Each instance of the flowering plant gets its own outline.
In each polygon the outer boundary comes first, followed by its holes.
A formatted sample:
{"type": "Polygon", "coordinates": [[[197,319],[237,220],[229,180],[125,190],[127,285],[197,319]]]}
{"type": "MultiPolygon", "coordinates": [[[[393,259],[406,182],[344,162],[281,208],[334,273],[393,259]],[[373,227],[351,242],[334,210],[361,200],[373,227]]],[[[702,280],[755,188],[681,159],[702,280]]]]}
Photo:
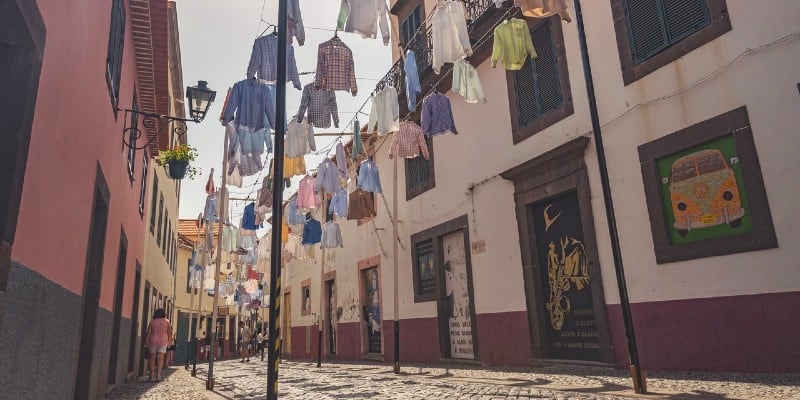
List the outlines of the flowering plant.
{"type": "MultiPolygon", "coordinates": [[[[188,164],[196,160],[198,153],[196,149],[184,144],[180,144],[172,148],[159,152],[158,158],[156,158],[156,163],[161,166],[165,166],[169,167],[170,164],[188,164]]],[[[199,172],[198,169],[192,166],[188,166],[186,169],[186,175],[191,179],[195,177],[199,172]]]]}

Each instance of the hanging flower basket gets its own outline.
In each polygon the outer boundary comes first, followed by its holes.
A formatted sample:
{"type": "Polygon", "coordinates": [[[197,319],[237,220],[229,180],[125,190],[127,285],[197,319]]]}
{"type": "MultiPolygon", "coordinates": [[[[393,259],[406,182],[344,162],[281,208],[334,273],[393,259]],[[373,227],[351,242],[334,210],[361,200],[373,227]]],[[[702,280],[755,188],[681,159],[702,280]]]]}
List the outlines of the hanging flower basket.
{"type": "Polygon", "coordinates": [[[173,148],[166,150],[160,152],[156,161],[158,165],[164,166],[167,170],[170,177],[177,180],[183,179],[187,177],[191,179],[198,174],[198,170],[190,165],[196,158],[198,154],[194,148],[182,144],[173,148]]]}
{"type": "Polygon", "coordinates": [[[184,179],[187,173],[187,170],[189,166],[189,162],[184,160],[175,160],[168,162],[168,168],[169,176],[173,179],[179,180],[184,179]]]}

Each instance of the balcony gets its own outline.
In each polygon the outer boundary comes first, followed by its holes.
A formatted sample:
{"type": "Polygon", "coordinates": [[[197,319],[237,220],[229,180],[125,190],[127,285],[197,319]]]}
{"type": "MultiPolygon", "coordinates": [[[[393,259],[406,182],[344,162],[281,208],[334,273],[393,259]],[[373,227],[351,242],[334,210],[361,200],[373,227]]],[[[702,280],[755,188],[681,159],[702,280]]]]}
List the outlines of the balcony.
{"type": "MultiPolygon", "coordinates": [[[[506,1],[502,8],[495,7],[493,0],[463,0],[467,18],[467,26],[471,43],[473,47],[473,55],[467,59],[475,66],[479,65],[491,55],[491,36],[495,26],[510,11],[511,1],[506,1]]],[[[442,92],[449,90],[453,79],[448,79],[452,64],[448,63],[443,66],[439,74],[434,74],[431,66],[432,60],[432,27],[424,22],[406,45],[405,49],[414,51],[422,89],[422,98],[435,88],[442,92]]],[[[408,113],[405,91],[405,77],[403,67],[403,60],[399,58],[377,84],[373,94],[389,85],[393,86],[398,90],[401,116],[408,113]]]]}

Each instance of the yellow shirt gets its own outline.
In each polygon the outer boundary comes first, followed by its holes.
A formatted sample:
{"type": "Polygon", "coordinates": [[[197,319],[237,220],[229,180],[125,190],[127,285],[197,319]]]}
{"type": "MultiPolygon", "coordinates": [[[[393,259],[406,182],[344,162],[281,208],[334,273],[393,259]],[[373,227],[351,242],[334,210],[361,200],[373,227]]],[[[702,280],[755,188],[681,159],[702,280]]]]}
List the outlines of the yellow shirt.
{"type": "Polygon", "coordinates": [[[506,70],[520,70],[524,64],[529,53],[532,59],[537,57],[526,20],[514,18],[509,21],[505,21],[495,28],[493,50],[491,58],[492,60],[492,68],[496,67],[497,62],[501,60],[506,70]]]}
{"type": "Polygon", "coordinates": [[[306,175],[306,168],[303,156],[292,158],[284,156],[284,163],[283,178],[290,178],[296,175],[306,175]]]}

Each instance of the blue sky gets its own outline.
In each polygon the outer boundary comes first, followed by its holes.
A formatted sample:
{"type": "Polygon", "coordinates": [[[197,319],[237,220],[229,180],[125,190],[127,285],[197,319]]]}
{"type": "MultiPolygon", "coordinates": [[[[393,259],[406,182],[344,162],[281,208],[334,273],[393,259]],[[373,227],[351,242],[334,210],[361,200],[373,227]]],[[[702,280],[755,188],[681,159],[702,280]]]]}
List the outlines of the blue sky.
{"type": "MultiPolygon", "coordinates": [[[[245,77],[253,41],[267,26],[260,21],[263,7],[263,20],[277,24],[278,0],[176,0],[181,47],[184,85],[195,85],[198,80],[206,80],[211,88],[217,91],[217,101],[211,106],[208,117],[201,124],[189,124],[188,143],[199,150],[199,159],[195,165],[202,169],[202,175],[192,180],[183,180],[179,214],[181,218],[195,218],[202,211],[206,196],[204,186],[210,170],[214,167],[215,181],[218,187],[221,182],[224,129],[218,121],[227,88],[245,77]]],[[[336,92],[340,121],[339,128],[317,129],[316,132],[341,132],[360,106],[368,97],[377,82],[391,67],[391,46],[384,46],[381,38],[365,39],[356,34],[340,32],[339,37],[353,50],[359,94],[355,97],[344,91],[336,92]]],[[[340,0],[299,0],[306,31],[306,41],[303,47],[294,46],[298,68],[300,72],[315,71],[318,45],[332,37],[334,32],[315,28],[334,29],[339,9],[340,0]]],[[[243,188],[229,187],[231,197],[254,197],[261,184],[256,175],[245,178],[243,188]]],[[[287,86],[287,111],[290,116],[297,112],[301,92],[293,88],[290,82],[287,86]]],[[[237,224],[246,203],[233,201],[231,207],[232,222],[237,224]]],[[[306,155],[307,168],[316,168],[324,156],[306,155]]],[[[317,149],[323,148],[336,137],[317,137],[317,149]]],[[[296,191],[298,178],[294,178],[293,187],[285,191],[285,197],[296,191]]],[[[303,85],[313,81],[313,74],[301,75],[303,85]]],[[[362,111],[369,112],[369,105],[362,111]]],[[[363,122],[367,119],[363,116],[359,119],[363,122]]]]}

